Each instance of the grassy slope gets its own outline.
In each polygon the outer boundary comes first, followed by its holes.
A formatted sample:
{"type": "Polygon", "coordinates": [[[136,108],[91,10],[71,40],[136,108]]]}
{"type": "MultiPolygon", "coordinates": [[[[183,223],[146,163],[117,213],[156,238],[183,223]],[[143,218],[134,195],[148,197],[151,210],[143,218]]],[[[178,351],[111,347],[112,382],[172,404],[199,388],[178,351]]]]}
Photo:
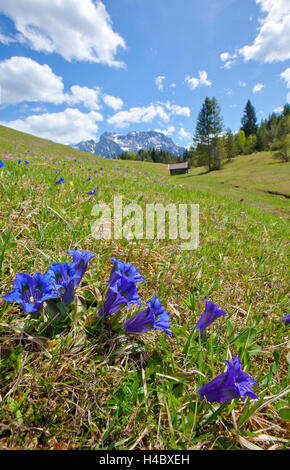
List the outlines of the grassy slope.
{"type": "MultiPolygon", "coordinates": [[[[109,161],[66,147],[2,128],[0,138],[0,153],[10,154],[0,175],[0,249],[7,243],[0,275],[0,296],[11,289],[16,274],[20,272],[46,272],[51,262],[70,261],[67,249],[81,249],[95,253],[77,295],[70,318],[58,326],[49,325],[45,319],[34,320],[26,316],[18,305],[5,302],[0,298],[0,348],[2,360],[0,366],[0,448],[79,448],[204,449],[244,448],[254,444],[266,449],[274,444],[281,450],[287,442],[286,423],[281,417],[287,404],[287,328],[280,320],[288,311],[287,244],[290,224],[281,216],[286,210],[286,199],[271,195],[264,195],[247,188],[243,194],[251,199],[241,202],[223,185],[213,181],[219,174],[195,175],[168,176],[166,166],[135,162],[109,161]],[[91,211],[96,199],[85,192],[95,187],[98,199],[112,205],[112,195],[123,195],[124,204],[137,201],[144,209],[145,203],[200,203],[200,242],[198,250],[183,252],[179,240],[95,240],[91,233],[91,211]],[[147,281],[138,288],[143,303],[156,294],[171,315],[172,340],[162,332],[149,333],[139,338],[124,338],[122,324],[133,312],[124,310],[104,323],[98,321],[96,313],[100,296],[104,297],[111,267],[110,256],[134,264],[147,281]],[[226,403],[218,412],[219,403],[198,403],[197,389],[224,371],[224,360],[239,354],[244,368],[259,384],[253,388],[260,398],[257,408],[254,401],[226,403]],[[216,320],[208,334],[201,339],[193,329],[204,308],[202,299],[210,299],[226,311],[226,318],[216,320]],[[60,174],[67,180],[66,185],[54,186],[54,181],[60,174]],[[17,158],[29,160],[29,165],[17,164],[17,158]],[[56,176],[53,161],[61,171],[56,176]],[[77,158],[76,163],[66,157],[77,158]],[[89,168],[99,170],[96,175],[89,168]]],[[[219,173],[223,179],[228,168],[219,173]]]]}

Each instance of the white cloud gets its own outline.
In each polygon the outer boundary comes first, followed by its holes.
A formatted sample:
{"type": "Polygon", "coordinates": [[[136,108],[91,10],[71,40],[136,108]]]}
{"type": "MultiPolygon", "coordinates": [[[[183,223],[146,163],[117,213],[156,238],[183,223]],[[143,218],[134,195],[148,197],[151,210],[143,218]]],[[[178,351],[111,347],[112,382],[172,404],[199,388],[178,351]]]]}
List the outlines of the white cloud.
{"type": "Polygon", "coordinates": [[[0,12],[9,17],[14,23],[17,34],[13,39],[1,34],[0,40],[7,43],[16,40],[27,45],[37,51],[59,54],[68,61],[85,61],[101,63],[111,66],[123,66],[123,63],[115,59],[119,49],[126,47],[124,39],[117,33],[113,31],[111,19],[102,1],[84,0],[27,0],[23,1],[15,0],[0,0],[0,12]]]}
{"type": "Polygon", "coordinates": [[[1,62],[0,63],[0,77],[1,99],[1,104],[17,104],[23,102],[43,102],[57,104],[67,103],[70,105],[81,104],[87,108],[93,110],[100,109],[99,98],[101,87],[96,87],[93,89],[83,86],[73,85],[68,93],[64,93],[64,86],[62,77],[55,75],[51,68],[46,64],[42,65],[30,58],[18,56],[14,56],[1,62]]]}
{"type": "Polygon", "coordinates": [[[124,103],[123,104],[123,100],[121,98],[115,97],[111,95],[103,95],[103,101],[104,101],[106,105],[110,107],[116,111],[122,108],[124,103]]]}
{"type": "Polygon", "coordinates": [[[220,54],[220,60],[221,58],[222,62],[226,62],[225,63],[222,68],[230,69],[230,68],[236,61],[237,55],[236,51],[234,54],[227,53],[229,52],[225,52],[220,54]]]}
{"type": "Polygon", "coordinates": [[[41,65],[32,59],[25,57],[15,56],[0,62],[0,74],[1,100],[2,104],[15,104],[26,101],[33,102],[42,101],[57,104],[63,103],[64,98],[63,89],[64,87],[62,77],[55,75],[52,70],[48,65],[41,65]]]}
{"type": "Polygon", "coordinates": [[[189,108],[180,106],[181,105],[171,104],[168,100],[166,103],[162,103],[166,108],[169,112],[170,111],[172,114],[185,116],[189,118],[191,113],[189,108]]]}
{"type": "Polygon", "coordinates": [[[86,114],[81,112],[78,109],[68,108],[63,111],[58,113],[47,113],[40,115],[31,115],[24,119],[19,119],[8,122],[1,122],[1,124],[23,132],[64,144],[74,144],[84,140],[95,138],[98,130],[98,126],[96,122],[102,120],[102,116],[98,112],[92,111],[86,114]]]}
{"type": "Polygon", "coordinates": [[[163,91],[163,82],[165,78],[165,76],[159,76],[155,78],[155,83],[159,91],[163,91]]]}
{"type": "Polygon", "coordinates": [[[274,114],[275,113],[279,114],[282,113],[284,108],[282,106],[278,106],[280,107],[276,107],[274,110],[274,114]]]}
{"type": "Polygon", "coordinates": [[[246,85],[247,85],[245,81],[239,80],[238,83],[239,86],[242,87],[246,87],[246,85]]]}
{"type": "Polygon", "coordinates": [[[190,75],[186,75],[185,79],[185,83],[193,90],[197,88],[199,86],[203,85],[207,86],[211,86],[211,81],[207,79],[207,72],[205,71],[200,71],[199,74],[199,78],[193,77],[188,76],[190,75]]]}
{"type": "Polygon", "coordinates": [[[133,123],[138,123],[151,122],[154,118],[158,117],[165,121],[168,121],[170,117],[168,113],[164,109],[161,105],[154,105],[152,104],[146,107],[133,107],[128,110],[121,111],[112,116],[108,118],[107,122],[121,128],[125,127],[133,123]]]}
{"type": "Polygon", "coordinates": [[[186,140],[192,137],[192,134],[190,132],[186,132],[182,126],[179,131],[179,139],[182,140],[186,140]]]}
{"type": "Polygon", "coordinates": [[[175,127],[173,125],[169,125],[167,129],[155,129],[155,132],[159,132],[162,133],[167,136],[172,135],[175,130],[175,127]]]}
{"type": "Polygon", "coordinates": [[[240,49],[239,53],[244,56],[245,60],[257,60],[263,62],[285,61],[290,58],[290,4],[289,0],[256,0],[256,3],[260,5],[262,12],[266,14],[264,18],[260,20],[261,26],[257,35],[252,45],[247,45],[240,49]]]}
{"type": "Polygon", "coordinates": [[[264,87],[264,84],[260,83],[256,83],[258,84],[254,85],[253,90],[252,88],[253,93],[257,93],[261,92],[264,87]]]}
{"type": "Polygon", "coordinates": [[[232,95],[233,94],[233,90],[229,88],[225,88],[226,95],[232,95]]]}
{"type": "Polygon", "coordinates": [[[160,102],[155,103],[148,106],[140,107],[133,107],[128,110],[119,111],[119,112],[108,118],[107,122],[121,128],[125,127],[133,123],[144,123],[151,122],[157,117],[166,122],[168,122],[173,115],[177,115],[189,117],[190,115],[190,109],[187,107],[183,107],[175,104],[171,104],[169,100],[166,103],[160,102]]]}
{"type": "Polygon", "coordinates": [[[72,105],[79,104],[83,104],[87,108],[93,110],[100,109],[99,100],[100,90],[102,90],[98,87],[93,89],[83,86],[74,85],[70,89],[71,93],[65,95],[64,99],[68,104],[72,105]]]}
{"type": "Polygon", "coordinates": [[[288,68],[283,72],[280,75],[283,80],[285,80],[287,88],[290,88],[290,67],[288,68]]]}

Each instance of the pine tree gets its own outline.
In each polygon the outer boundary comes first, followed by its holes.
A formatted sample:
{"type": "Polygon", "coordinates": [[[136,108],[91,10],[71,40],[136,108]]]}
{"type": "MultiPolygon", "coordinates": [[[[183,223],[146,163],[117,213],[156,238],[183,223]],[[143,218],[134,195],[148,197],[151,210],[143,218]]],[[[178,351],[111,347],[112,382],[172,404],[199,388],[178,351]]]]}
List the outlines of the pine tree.
{"type": "Polygon", "coordinates": [[[207,165],[209,170],[218,169],[220,166],[220,158],[216,156],[219,154],[217,147],[217,142],[223,128],[223,123],[221,115],[221,111],[216,99],[214,97],[210,100],[207,96],[198,115],[194,140],[196,146],[200,157],[200,162],[207,165]]]}
{"type": "Polygon", "coordinates": [[[244,111],[244,115],[241,120],[242,127],[241,128],[245,133],[246,139],[249,135],[253,134],[256,134],[258,129],[257,120],[255,109],[250,101],[251,100],[248,100],[244,111]]]}

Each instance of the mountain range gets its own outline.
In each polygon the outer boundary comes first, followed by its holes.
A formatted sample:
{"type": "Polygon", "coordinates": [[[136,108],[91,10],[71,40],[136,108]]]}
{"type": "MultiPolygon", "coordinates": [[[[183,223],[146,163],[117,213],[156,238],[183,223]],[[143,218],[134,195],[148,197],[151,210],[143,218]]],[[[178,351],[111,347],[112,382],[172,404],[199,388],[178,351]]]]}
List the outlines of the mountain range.
{"type": "Polygon", "coordinates": [[[124,135],[116,133],[105,132],[100,136],[99,141],[93,139],[80,142],[74,146],[77,149],[101,156],[105,158],[114,158],[124,152],[132,152],[136,153],[142,149],[147,150],[152,149],[169,151],[173,155],[178,155],[182,156],[185,150],[185,148],[177,146],[171,139],[160,132],[150,131],[134,131],[124,135]]]}

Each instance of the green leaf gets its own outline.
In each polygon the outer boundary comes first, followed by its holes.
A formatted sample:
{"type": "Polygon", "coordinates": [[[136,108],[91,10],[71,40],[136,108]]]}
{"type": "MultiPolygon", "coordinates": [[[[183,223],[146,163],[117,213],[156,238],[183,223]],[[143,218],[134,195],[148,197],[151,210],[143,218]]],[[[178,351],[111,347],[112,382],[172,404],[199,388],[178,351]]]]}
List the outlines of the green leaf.
{"type": "Polygon", "coordinates": [[[253,339],[255,336],[257,332],[255,328],[248,328],[242,332],[235,337],[229,344],[232,345],[236,343],[250,343],[253,339]]]}
{"type": "Polygon", "coordinates": [[[289,422],[290,422],[290,408],[288,407],[284,407],[280,409],[278,413],[280,418],[289,422]]]}

